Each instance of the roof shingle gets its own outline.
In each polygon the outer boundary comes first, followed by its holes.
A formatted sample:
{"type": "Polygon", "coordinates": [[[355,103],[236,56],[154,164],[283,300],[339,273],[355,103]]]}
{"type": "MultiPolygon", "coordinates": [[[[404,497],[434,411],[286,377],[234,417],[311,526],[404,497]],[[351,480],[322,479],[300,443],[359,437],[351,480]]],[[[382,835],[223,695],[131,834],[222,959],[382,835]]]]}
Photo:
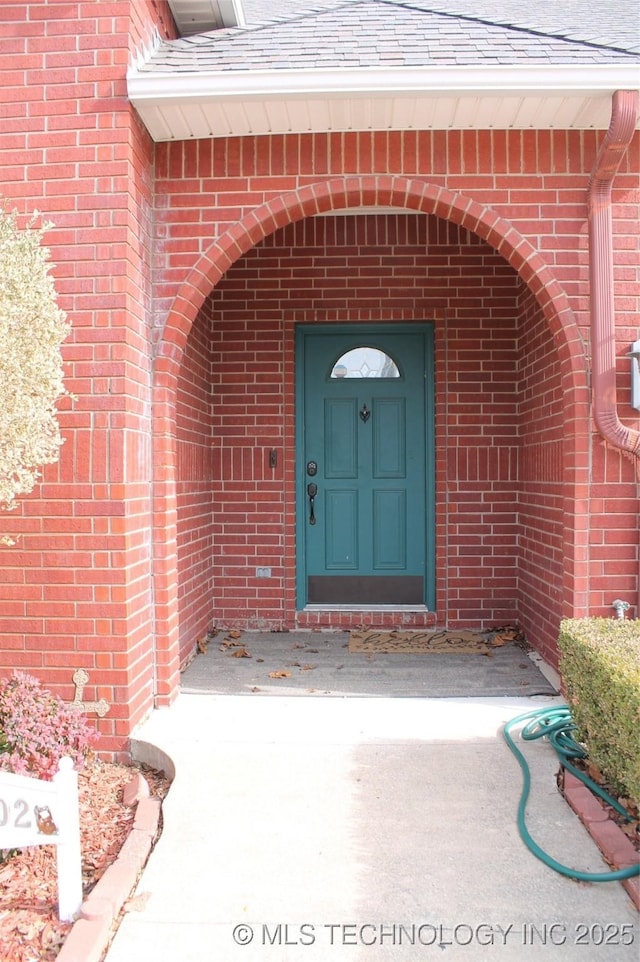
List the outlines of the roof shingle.
{"type": "MultiPolygon", "coordinates": [[[[535,13],[525,14],[525,4],[511,0],[421,0],[327,0],[315,3],[302,0],[280,0],[278,8],[280,19],[206,33],[163,43],[141,70],[168,72],[230,71],[305,69],[324,67],[375,68],[385,66],[467,66],[567,64],[571,65],[632,64],[636,58],[630,49],[622,49],[621,30],[608,24],[614,46],[604,43],[605,17],[586,23],[571,24],[556,11],[568,4],[575,12],[584,0],[552,0],[536,0],[535,13]],[[515,5],[521,10],[517,18],[509,13],[515,5]],[[491,23],[488,16],[501,19],[491,23]]],[[[244,0],[248,22],[262,15],[263,0],[244,0]]],[[[614,0],[619,8],[627,6],[627,0],[614,0]]]]}

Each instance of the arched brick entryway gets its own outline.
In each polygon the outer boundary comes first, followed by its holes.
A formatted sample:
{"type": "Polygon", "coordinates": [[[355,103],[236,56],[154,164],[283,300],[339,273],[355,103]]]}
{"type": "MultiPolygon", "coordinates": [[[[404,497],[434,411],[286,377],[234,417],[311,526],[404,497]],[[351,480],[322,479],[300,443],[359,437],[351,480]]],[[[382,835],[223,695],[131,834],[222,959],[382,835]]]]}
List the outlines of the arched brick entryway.
{"type": "MultiPolygon", "coordinates": [[[[393,208],[429,214],[462,226],[484,240],[508,262],[528,287],[543,310],[560,364],[564,396],[565,422],[583,426],[584,435],[567,437],[564,456],[577,483],[586,466],[588,446],[588,397],[583,355],[572,312],[565,294],[542,257],[513,226],[490,209],[469,198],[423,180],[392,176],[348,176],[315,183],[275,197],[246,215],[221,235],[192,268],[174,300],[155,358],[154,405],[154,555],[158,692],[160,703],[171,699],[177,688],[179,670],[176,533],[176,397],[181,361],[191,327],[207,296],[234,263],[259,242],[280,228],[318,213],[363,208],[393,208]]],[[[578,570],[574,567],[576,528],[573,522],[573,499],[567,499],[564,539],[567,614],[574,613],[573,599],[577,594],[578,570]]]]}

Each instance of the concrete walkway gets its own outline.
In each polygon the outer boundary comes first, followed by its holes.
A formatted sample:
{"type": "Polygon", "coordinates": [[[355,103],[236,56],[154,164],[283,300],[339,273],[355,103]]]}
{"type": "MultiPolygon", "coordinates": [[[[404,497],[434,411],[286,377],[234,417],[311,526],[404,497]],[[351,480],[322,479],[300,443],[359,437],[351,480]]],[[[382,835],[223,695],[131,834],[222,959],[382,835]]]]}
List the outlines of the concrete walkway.
{"type": "MultiPolygon", "coordinates": [[[[149,896],[142,911],[125,914],[106,962],[314,962],[376,962],[429,959],[513,962],[532,960],[637,962],[640,943],[635,909],[620,883],[579,883],[557,874],[531,855],[518,836],[516,814],[521,788],[521,771],[502,738],[501,727],[511,717],[560,698],[390,698],[217,695],[182,693],[172,708],[156,711],[138,731],[142,752],[153,759],[152,745],[171,756],[176,779],[164,804],[164,830],[136,890],[149,896]]],[[[584,871],[607,871],[595,845],[556,788],[557,757],[545,741],[525,744],[533,779],[528,822],[535,839],[557,859],[584,871]]]]}

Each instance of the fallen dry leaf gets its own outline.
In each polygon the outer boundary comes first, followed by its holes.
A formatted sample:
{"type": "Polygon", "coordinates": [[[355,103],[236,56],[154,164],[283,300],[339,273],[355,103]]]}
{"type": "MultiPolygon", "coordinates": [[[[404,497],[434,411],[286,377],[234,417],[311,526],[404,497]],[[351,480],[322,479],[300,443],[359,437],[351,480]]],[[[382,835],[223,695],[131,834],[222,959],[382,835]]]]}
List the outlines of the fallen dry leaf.
{"type": "Polygon", "coordinates": [[[268,677],[273,678],[286,678],[291,676],[291,672],[284,670],[277,670],[269,673],[268,677]]]}
{"type": "Polygon", "coordinates": [[[306,664],[301,666],[300,665],[300,670],[303,671],[308,671],[313,670],[318,666],[310,664],[306,664]]]}
{"type": "Polygon", "coordinates": [[[638,839],[639,826],[638,822],[621,822],[620,827],[624,833],[632,842],[638,839]]]}
{"type": "Polygon", "coordinates": [[[131,912],[133,911],[138,912],[143,911],[151,895],[147,890],[146,892],[142,892],[125,901],[123,908],[123,912],[131,912]]]}
{"type": "Polygon", "coordinates": [[[227,634],[229,638],[234,639],[238,639],[242,637],[242,632],[237,629],[233,629],[229,631],[228,630],[227,634]]]}
{"type": "Polygon", "coordinates": [[[230,653],[231,657],[240,658],[252,658],[252,654],[245,649],[245,648],[241,647],[230,653]]]}

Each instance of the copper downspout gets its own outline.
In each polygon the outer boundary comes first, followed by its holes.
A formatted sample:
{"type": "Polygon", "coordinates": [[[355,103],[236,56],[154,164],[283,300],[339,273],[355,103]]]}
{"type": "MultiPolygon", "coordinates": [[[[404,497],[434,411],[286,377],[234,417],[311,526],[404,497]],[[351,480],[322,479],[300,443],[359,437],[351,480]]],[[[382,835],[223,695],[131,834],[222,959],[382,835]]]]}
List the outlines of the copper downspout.
{"type": "Polygon", "coordinates": [[[639,94],[635,91],[616,91],[613,96],[610,125],[595,162],[591,175],[588,191],[589,243],[590,251],[591,329],[593,413],[596,425],[605,439],[615,446],[640,457],[640,432],[621,424],[617,412],[614,296],[613,277],[613,239],[611,209],[612,183],[634,134],[638,113],[639,94]]]}

